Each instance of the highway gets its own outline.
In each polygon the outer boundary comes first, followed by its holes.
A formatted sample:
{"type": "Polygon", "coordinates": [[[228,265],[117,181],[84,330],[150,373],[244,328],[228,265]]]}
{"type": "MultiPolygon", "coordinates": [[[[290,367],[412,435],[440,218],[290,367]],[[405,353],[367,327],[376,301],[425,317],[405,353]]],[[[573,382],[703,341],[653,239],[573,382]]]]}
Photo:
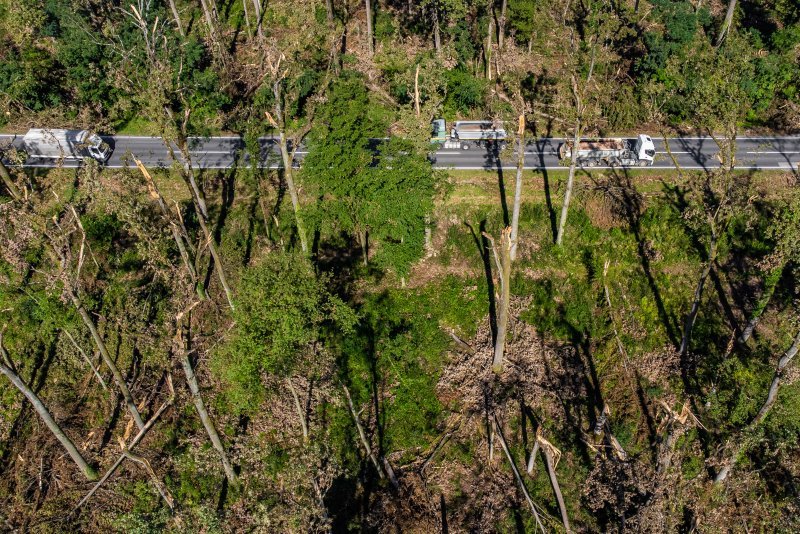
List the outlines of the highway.
{"type": "MultiPolygon", "coordinates": [[[[776,137],[737,137],[737,169],[800,170],[800,136],[776,137]]],[[[190,150],[195,167],[207,169],[222,169],[249,165],[249,156],[245,151],[242,139],[237,137],[190,138],[190,150]]],[[[114,149],[107,166],[115,169],[133,165],[131,155],[136,157],[149,167],[167,167],[172,164],[162,138],[135,136],[103,137],[114,149]]],[[[432,155],[435,167],[444,169],[485,170],[516,169],[516,156],[513,150],[506,150],[500,162],[493,151],[484,149],[442,149],[432,155]]],[[[711,137],[676,137],[668,140],[670,149],[681,167],[685,169],[710,169],[720,166],[717,156],[719,149],[711,137]]],[[[563,140],[559,138],[543,138],[529,142],[525,148],[525,169],[563,170],[567,168],[558,161],[557,148],[563,140]]],[[[260,165],[278,169],[281,165],[280,150],[275,138],[265,137],[260,139],[261,155],[260,165]]],[[[667,152],[664,139],[653,137],[657,153],[655,163],[650,169],[674,168],[674,164],[667,152]]],[[[22,135],[0,135],[0,149],[11,144],[19,147],[22,135]]],[[[30,158],[25,163],[25,167],[53,167],[57,165],[55,161],[30,158]]],[[[307,152],[303,146],[296,152],[296,164],[300,165],[307,152]]],[[[63,167],[75,167],[81,163],[74,161],[63,161],[63,167]]],[[[180,154],[175,146],[175,154],[180,154]]]]}

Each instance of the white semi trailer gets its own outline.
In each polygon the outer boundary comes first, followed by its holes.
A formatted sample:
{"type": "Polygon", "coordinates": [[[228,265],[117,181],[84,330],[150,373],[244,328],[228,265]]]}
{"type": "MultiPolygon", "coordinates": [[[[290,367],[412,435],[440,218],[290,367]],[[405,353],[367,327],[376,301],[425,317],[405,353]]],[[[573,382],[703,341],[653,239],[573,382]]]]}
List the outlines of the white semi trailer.
{"type": "MultiPolygon", "coordinates": [[[[641,134],[634,139],[611,138],[591,140],[582,140],[578,143],[577,154],[577,164],[583,167],[600,166],[649,166],[653,164],[655,155],[655,148],[651,137],[641,134]]],[[[574,141],[566,141],[559,146],[559,157],[563,160],[571,159],[574,141]]]]}
{"type": "Polygon", "coordinates": [[[57,160],[81,160],[88,157],[104,164],[111,155],[112,149],[100,136],[87,130],[47,129],[30,129],[22,139],[22,148],[27,153],[29,158],[33,158],[57,160]]]}
{"type": "Polygon", "coordinates": [[[501,149],[505,147],[508,135],[501,122],[489,120],[466,120],[453,122],[448,133],[444,119],[437,119],[432,122],[432,133],[431,142],[439,144],[444,148],[450,149],[459,148],[463,150],[480,147],[501,149]]]}

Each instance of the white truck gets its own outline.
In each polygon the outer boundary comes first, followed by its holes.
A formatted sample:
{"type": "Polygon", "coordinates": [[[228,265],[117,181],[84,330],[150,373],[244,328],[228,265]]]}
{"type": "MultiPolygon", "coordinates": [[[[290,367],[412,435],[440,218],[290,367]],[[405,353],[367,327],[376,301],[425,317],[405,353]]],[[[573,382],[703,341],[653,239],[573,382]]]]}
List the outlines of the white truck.
{"type": "Polygon", "coordinates": [[[22,148],[27,153],[29,158],[57,160],[81,160],[85,158],[92,158],[103,165],[111,155],[112,149],[100,136],[87,130],[47,129],[30,129],[22,139],[22,148]]]}
{"type": "Polygon", "coordinates": [[[447,149],[458,149],[467,150],[480,147],[501,149],[505,147],[508,135],[501,122],[489,120],[465,120],[453,122],[448,134],[445,119],[435,119],[432,123],[432,133],[431,142],[438,144],[447,149]]]}
{"type": "MultiPolygon", "coordinates": [[[[577,164],[583,167],[602,166],[649,166],[653,164],[655,155],[655,148],[651,137],[641,134],[634,139],[611,138],[590,140],[582,140],[578,143],[577,154],[577,164]]],[[[559,148],[559,156],[561,160],[571,159],[574,142],[570,140],[561,144],[559,148]]]]}

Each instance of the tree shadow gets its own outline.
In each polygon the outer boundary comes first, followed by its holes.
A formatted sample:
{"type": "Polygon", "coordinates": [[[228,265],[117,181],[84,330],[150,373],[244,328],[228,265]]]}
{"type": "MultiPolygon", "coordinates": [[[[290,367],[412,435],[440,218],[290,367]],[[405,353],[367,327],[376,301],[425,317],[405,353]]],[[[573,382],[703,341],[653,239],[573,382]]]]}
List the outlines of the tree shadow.
{"type": "Polygon", "coordinates": [[[667,310],[659,287],[656,282],[651,263],[651,251],[642,234],[642,222],[641,217],[644,211],[644,202],[643,198],[634,185],[627,168],[614,167],[610,170],[611,178],[609,182],[604,188],[606,193],[614,202],[614,209],[627,222],[636,242],[639,261],[654,299],[659,317],[669,339],[675,348],[679,348],[680,340],[678,334],[680,329],[674,316],[670,315],[667,310]]]}
{"type": "Polygon", "coordinates": [[[487,284],[487,294],[489,305],[489,318],[493,345],[496,341],[497,335],[497,315],[495,295],[495,290],[492,272],[492,264],[493,258],[491,250],[491,246],[487,238],[483,235],[486,230],[486,220],[482,219],[479,224],[478,233],[466,220],[464,223],[469,229],[482,261],[487,284]]]}

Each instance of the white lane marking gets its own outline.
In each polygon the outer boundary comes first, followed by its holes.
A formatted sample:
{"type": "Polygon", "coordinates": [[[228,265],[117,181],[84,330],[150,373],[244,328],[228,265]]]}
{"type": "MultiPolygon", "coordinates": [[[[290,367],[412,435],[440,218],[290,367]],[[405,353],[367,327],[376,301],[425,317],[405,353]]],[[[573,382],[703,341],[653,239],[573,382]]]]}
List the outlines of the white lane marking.
{"type": "Polygon", "coordinates": [[[745,153],[750,154],[796,154],[800,153],[800,151],[748,151],[745,153]]]}

